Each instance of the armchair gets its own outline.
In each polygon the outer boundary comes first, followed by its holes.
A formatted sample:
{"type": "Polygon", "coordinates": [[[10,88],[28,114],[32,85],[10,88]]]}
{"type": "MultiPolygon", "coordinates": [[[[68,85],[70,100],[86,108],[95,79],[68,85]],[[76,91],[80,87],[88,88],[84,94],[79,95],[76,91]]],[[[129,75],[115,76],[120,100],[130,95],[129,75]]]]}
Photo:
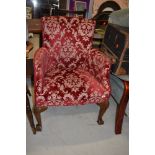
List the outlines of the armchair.
{"type": "Polygon", "coordinates": [[[108,102],[110,95],[111,90],[110,85],[109,76],[110,74],[111,60],[105,55],[98,50],[92,48],[92,39],[94,31],[95,25],[95,21],[76,17],[52,16],[48,17],[43,17],[41,21],[42,23],[43,47],[39,48],[36,52],[34,58],[34,90],[35,96],[34,113],[37,121],[36,130],[41,132],[42,128],[41,117],[40,113],[45,110],[46,110],[48,106],[65,106],[90,104],[97,103],[100,107],[97,121],[99,125],[104,123],[102,117],[108,107],[108,102]]]}

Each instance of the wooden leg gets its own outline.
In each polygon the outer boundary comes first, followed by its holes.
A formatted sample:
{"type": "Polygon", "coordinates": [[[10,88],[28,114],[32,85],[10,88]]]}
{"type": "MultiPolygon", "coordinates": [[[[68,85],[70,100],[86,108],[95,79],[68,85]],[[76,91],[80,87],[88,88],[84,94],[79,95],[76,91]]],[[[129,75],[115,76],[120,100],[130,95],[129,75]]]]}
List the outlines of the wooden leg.
{"type": "Polygon", "coordinates": [[[107,101],[105,102],[96,104],[100,106],[98,117],[97,123],[100,125],[104,124],[104,121],[102,119],[103,115],[107,109],[109,105],[109,102],[107,101]]]}
{"type": "Polygon", "coordinates": [[[41,131],[42,129],[41,115],[41,112],[45,111],[47,108],[48,107],[36,107],[34,104],[34,108],[33,111],[34,109],[34,114],[37,121],[36,130],[37,131],[41,131]]]}
{"type": "Polygon", "coordinates": [[[115,134],[120,134],[122,129],[122,125],[125,112],[126,107],[128,102],[129,96],[129,82],[127,81],[123,81],[124,85],[124,91],[121,99],[120,104],[118,104],[116,112],[115,127],[115,134]]]}
{"type": "Polygon", "coordinates": [[[35,127],[32,113],[29,101],[28,94],[30,94],[30,93],[29,91],[27,95],[26,93],[26,113],[31,127],[33,134],[36,134],[36,130],[35,127]]]}

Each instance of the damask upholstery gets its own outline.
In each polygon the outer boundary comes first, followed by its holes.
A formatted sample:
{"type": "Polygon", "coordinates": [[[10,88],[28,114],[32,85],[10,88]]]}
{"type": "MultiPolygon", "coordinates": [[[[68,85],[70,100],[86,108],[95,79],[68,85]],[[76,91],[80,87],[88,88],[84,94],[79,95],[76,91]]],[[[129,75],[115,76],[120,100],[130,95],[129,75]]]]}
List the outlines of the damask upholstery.
{"type": "Polygon", "coordinates": [[[43,47],[39,48],[36,52],[34,58],[34,79],[35,101],[36,106],[40,107],[47,106],[59,106],[61,105],[66,106],[82,104],[93,103],[98,103],[106,101],[109,99],[111,90],[110,86],[109,77],[111,64],[111,60],[105,55],[98,50],[92,48],[92,39],[94,32],[95,25],[95,21],[76,17],[51,16],[49,17],[42,17],[42,23],[43,47]]]}

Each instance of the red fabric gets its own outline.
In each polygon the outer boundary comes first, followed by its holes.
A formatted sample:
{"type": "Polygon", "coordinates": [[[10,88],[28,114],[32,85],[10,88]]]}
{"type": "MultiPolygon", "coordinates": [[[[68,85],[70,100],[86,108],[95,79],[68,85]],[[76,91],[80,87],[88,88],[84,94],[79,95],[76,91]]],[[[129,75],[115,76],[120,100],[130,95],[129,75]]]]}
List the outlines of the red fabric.
{"type": "Polygon", "coordinates": [[[43,31],[43,47],[38,50],[35,55],[34,60],[34,75],[35,104],[38,106],[50,106],[69,105],[73,105],[91,103],[97,103],[105,101],[109,99],[110,94],[110,90],[109,75],[111,63],[110,59],[108,58],[102,53],[96,49],[92,49],[92,39],[94,31],[95,23],[93,20],[81,19],[77,17],[64,17],[60,16],[56,17],[53,16],[49,17],[42,17],[43,31]]]}

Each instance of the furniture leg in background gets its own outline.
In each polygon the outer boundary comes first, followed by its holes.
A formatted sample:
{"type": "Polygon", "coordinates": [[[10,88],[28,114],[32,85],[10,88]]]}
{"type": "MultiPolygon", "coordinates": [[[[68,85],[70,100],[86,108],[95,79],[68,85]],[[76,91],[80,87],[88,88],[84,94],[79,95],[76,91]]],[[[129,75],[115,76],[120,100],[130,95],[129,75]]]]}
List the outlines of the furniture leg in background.
{"type": "Polygon", "coordinates": [[[31,94],[27,86],[26,87],[26,113],[31,127],[33,134],[36,134],[36,131],[33,118],[32,110],[31,109],[29,100],[28,95],[31,96],[31,94]]]}
{"type": "Polygon", "coordinates": [[[125,114],[125,110],[128,102],[129,96],[129,83],[130,82],[123,80],[122,81],[124,85],[124,89],[122,97],[120,102],[117,106],[115,123],[115,133],[117,134],[121,134],[122,128],[123,119],[125,114]]]}

